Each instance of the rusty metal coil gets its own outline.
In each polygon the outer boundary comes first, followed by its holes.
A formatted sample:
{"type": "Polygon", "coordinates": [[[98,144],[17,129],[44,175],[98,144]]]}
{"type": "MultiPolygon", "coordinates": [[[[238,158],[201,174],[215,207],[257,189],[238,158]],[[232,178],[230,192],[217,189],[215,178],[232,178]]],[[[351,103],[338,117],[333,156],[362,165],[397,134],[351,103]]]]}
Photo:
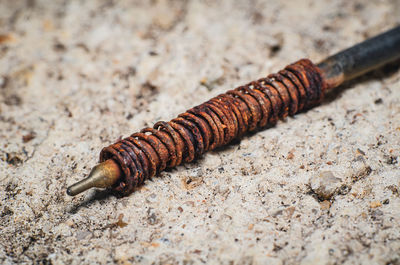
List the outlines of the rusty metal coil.
{"type": "Polygon", "coordinates": [[[124,175],[112,189],[122,194],[130,194],[135,187],[142,184],[145,180],[154,176],[166,168],[174,167],[184,162],[190,162],[199,157],[205,152],[227,144],[233,140],[242,137],[245,133],[253,131],[275,123],[279,120],[319,103],[323,98],[326,88],[320,69],[307,59],[303,59],[274,74],[270,74],[267,78],[263,78],[217,96],[202,104],[188,110],[169,122],[158,121],[152,128],[146,128],[103,149],[100,155],[100,162],[113,158],[120,166],[124,175]]]}

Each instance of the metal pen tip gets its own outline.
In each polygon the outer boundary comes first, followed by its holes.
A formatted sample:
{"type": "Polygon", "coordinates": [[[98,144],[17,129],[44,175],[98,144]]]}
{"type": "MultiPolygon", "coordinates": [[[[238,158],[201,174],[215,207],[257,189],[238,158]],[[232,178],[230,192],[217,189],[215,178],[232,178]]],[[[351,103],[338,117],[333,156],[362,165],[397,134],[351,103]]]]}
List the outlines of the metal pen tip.
{"type": "Polygon", "coordinates": [[[117,182],[121,175],[121,170],[118,164],[114,160],[110,159],[99,164],[93,168],[88,177],[72,185],[67,188],[67,195],[74,196],[82,192],[94,187],[101,188],[107,188],[113,186],[117,182]]]}
{"type": "Polygon", "coordinates": [[[66,195],[72,196],[77,195],[73,193],[73,190],[71,190],[71,185],[69,188],[68,186],[66,193],[68,194],[66,195]]]}

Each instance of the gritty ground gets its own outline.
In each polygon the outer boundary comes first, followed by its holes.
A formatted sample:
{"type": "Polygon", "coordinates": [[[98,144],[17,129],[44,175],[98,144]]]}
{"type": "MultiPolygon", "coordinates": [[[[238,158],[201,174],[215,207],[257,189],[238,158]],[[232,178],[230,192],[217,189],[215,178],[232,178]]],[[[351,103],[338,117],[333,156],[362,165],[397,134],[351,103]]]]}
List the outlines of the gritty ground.
{"type": "Polygon", "coordinates": [[[342,87],[326,99],[321,106],[282,121],[274,127],[246,137],[242,141],[206,155],[199,161],[179,167],[154,178],[128,197],[119,198],[94,190],[73,198],[66,195],[66,187],[85,176],[96,163],[101,148],[158,120],[169,120],[184,110],[224,91],[275,71],[300,58],[307,57],[316,62],[331,54],[399,24],[400,3],[396,0],[374,1],[224,1],[220,4],[213,1],[86,1],[14,1],[0,2],[0,263],[73,264],[115,263],[120,264],[342,264],[400,264],[400,74],[398,63],[383,68],[342,87]]]}

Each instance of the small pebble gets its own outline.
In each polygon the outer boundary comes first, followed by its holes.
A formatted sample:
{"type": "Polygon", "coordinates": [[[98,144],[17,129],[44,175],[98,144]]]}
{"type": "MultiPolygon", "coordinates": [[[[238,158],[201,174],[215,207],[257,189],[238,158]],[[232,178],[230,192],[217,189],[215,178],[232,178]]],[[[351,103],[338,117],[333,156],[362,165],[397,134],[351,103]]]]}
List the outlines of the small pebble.
{"type": "Polygon", "coordinates": [[[382,204],[382,203],[378,201],[375,201],[370,203],[370,208],[377,208],[383,205],[382,204]]]}
{"type": "Polygon", "coordinates": [[[321,210],[328,210],[331,206],[331,202],[327,200],[325,200],[320,203],[321,210]]]}
{"type": "Polygon", "coordinates": [[[157,201],[157,197],[155,193],[154,193],[150,194],[150,195],[146,197],[146,201],[150,203],[153,203],[157,201]]]}
{"type": "Polygon", "coordinates": [[[322,200],[329,200],[336,193],[339,188],[341,184],[341,179],[334,176],[332,172],[330,171],[326,171],[322,172],[318,175],[312,176],[310,180],[310,186],[314,193],[322,200]]]}

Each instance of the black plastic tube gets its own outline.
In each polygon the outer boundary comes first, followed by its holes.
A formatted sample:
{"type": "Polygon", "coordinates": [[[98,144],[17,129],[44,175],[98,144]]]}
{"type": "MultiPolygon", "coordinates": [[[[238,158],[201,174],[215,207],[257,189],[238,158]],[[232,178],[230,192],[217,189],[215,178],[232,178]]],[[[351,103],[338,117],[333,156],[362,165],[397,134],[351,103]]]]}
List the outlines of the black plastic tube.
{"type": "Polygon", "coordinates": [[[390,62],[400,58],[400,26],[369,39],[354,46],[329,57],[317,65],[324,74],[328,84],[328,88],[332,88],[337,86],[346,81],[356,77],[390,62]]]}

